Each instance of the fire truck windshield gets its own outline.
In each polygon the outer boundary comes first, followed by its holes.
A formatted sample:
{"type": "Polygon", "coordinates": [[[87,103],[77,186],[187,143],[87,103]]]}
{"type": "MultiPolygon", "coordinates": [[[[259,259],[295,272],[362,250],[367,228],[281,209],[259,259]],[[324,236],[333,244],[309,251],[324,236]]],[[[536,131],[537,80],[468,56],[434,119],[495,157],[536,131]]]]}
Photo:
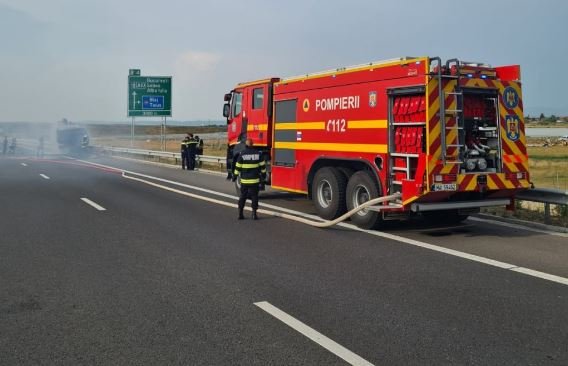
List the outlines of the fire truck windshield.
{"type": "Polygon", "coordinates": [[[232,118],[239,115],[241,113],[242,107],[242,93],[240,92],[233,92],[231,115],[232,118]]]}

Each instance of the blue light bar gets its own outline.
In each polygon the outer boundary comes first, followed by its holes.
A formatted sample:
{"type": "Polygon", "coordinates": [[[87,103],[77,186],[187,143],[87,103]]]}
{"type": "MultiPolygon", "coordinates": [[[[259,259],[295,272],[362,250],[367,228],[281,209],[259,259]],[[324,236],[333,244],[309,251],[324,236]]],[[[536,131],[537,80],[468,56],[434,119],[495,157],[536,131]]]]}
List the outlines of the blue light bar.
{"type": "Polygon", "coordinates": [[[469,78],[473,78],[473,74],[467,74],[468,79],[469,78]]]}
{"type": "Polygon", "coordinates": [[[486,79],[487,77],[487,75],[482,74],[481,77],[482,79],[486,79]]]}

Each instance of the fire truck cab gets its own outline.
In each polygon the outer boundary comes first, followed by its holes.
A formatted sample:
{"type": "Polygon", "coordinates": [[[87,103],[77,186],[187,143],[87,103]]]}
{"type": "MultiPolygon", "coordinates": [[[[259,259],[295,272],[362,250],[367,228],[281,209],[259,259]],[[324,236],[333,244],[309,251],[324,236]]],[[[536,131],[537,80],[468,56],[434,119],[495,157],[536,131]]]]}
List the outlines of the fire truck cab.
{"type": "Polygon", "coordinates": [[[249,137],[263,151],[270,166],[269,184],[274,188],[309,195],[322,219],[333,219],[371,199],[400,192],[401,198],[378,207],[360,211],[350,219],[360,227],[371,228],[388,219],[420,215],[455,221],[463,220],[471,213],[488,206],[512,206],[515,192],[530,187],[523,115],[519,65],[494,67],[484,63],[462,61],[455,59],[444,62],[438,57],[405,57],[288,78],[271,78],[239,84],[225,96],[223,115],[227,117],[229,154],[242,138],[249,137]]]}

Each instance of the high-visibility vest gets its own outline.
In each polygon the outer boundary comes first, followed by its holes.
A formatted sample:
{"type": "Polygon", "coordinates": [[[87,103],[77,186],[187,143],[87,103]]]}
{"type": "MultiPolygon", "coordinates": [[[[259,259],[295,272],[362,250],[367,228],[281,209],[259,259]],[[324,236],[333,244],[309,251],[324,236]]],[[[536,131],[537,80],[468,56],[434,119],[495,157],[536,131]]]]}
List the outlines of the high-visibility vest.
{"type": "Polygon", "coordinates": [[[246,185],[260,184],[260,179],[266,175],[266,164],[259,151],[251,148],[247,148],[239,154],[238,159],[235,165],[235,175],[240,177],[241,184],[246,185]]]}

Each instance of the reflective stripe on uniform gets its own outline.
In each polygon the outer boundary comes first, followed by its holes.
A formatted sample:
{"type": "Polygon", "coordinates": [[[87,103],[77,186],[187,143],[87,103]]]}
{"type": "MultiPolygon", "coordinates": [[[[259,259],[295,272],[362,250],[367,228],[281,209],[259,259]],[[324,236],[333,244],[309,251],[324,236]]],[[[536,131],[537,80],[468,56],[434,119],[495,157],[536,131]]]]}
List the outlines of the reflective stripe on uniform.
{"type": "Polygon", "coordinates": [[[259,178],[251,179],[245,179],[241,178],[240,182],[242,183],[240,184],[256,184],[260,183],[260,179],[259,178]]]}
{"type": "Polygon", "coordinates": [[[237,162],[236,167],[244,169],[255,169],[260,167],[258,163],[249,164],[243,163],[238,163],[237,162]]]}

